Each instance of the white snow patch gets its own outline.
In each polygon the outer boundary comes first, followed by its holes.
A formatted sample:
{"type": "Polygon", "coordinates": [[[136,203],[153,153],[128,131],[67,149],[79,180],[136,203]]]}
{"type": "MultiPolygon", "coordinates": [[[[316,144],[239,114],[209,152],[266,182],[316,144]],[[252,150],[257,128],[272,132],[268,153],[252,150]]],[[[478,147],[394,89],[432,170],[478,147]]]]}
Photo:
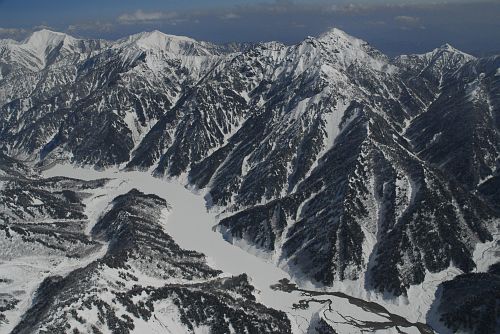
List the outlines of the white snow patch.
{"type": "MultiPolygon", "coordinates": [[[[323,148],[321,149],[311,167],[304,177],[303,179],[307,179],[310,175],[313,170],[317,167],[319,162],[324,155],[334,146],[335,140],[338,136],[342,130],[340,127],[342,119],[347,109],[350,104],[347,100],[342,100],[337,103],[334,109],[329,112],[322,115],[323,119],[325,122],[325,128],[324,126],[325,134],[323,148]]],[[[356,115],[354,115],[346,121],[342,128],[345,128],[352,120],[356,115]]],[[[294,188],[293,192],[298,188],[299,183],[297,183],[294,188]]]]}
{"type": "Polygon", "coordinates": [[[39,206],[44,204],[44,202],[37,198],[32,198],[32,204],[35,206],[39,206]]]}
{"type": "Polygon", "coordinates": [[[490,266],[494,264],[500,260],[500,234],[497,228],[497,231],[493,233],[493,240],[489,242],[483,243],[478,243],[473,253],[474,261],[476,265],[476,272],[486,272],[490,266]]]}

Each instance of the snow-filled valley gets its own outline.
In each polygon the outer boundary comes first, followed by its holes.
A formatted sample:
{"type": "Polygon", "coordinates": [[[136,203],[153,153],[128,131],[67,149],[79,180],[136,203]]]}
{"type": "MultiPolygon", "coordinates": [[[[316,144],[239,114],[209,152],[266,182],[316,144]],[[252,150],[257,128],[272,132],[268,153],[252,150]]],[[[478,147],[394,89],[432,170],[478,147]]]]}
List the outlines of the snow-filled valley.
{"type": "Polygon", "coordinates": [[[155,178],[145,172],[123,172],[116,170],[98,171],[90,169],[77,168],[70,165],[57,165],[43,173],[45,177],[61,176],[84,179],[110,178],[115,179],[100,197],[100,202],[90,214],[91,221],[95,221],[96,217],[114,197],[127,192],[135,188],[143,192],[155,194],[167,200],[173,208],[172,212],[164,214],[164,227],[167,233],[183,248],[200,252],[206,255],[211,266],[231,275],[246,273],[251,279],[251,284],[258,288],[257,300],[270,307],[287,312],[296,327],[295,333],[303,333],[309,325],[309,320],[314,312],[320,309],[313,306],[311,310],[293,310],[291,306],[299,300],[298,296],[273,290],[269,287],[281,279],[290,277],[287,273],[270,263],[224,241],[221,235],[213,230],[217,222],[216,215],[207,210],[203,194],[190,191],[180,183],[174,180],[167,180],[155,178]]]}
{"type": "MultiPolygon", "coordinates": [[[[414,305],[410,306],[401,298],[393,302],[384,302],[382,296],[371,296],[374,300],[384,304],[370,303],[356,298],[354,302],[346,294],[330,295],[333,289],[317,288],[313,284],[302,281],[298,282],[301,288],[317,292],[315,296],[316,302],[310,302],[306,308],[298,307],[306,297],[302,292],[287,293],[271,287],[283,279],[294,280],[289,274],[261,256],[256,256],[248,252],[253,247],[242,245],[235,246],[225,241],[220,233],[216,232],[214,228],[218,221],[216,213],[210,212],[207,208],[203,192],[190,190],[175,179],[162,179],[156,178],[147,173],[136,171],[130,172],[111,169],[101,171],[76,167],[66,164],[54,166],[43,172],[43,177],[55,177],[59,176],[89,180],[104,178],[111,180],[105,188],[97,191],[87,212],[91,222],[95,222],[100,214],[106,212],[105,208],[113,198],[135,188],[147,194],[151,193],[164,198],[173,209],[164,211],[163,224],[165,231],[183,248],[197,251],[206,255],[209,265],[224,272],[224,275],[237,275],[245,273],[249,276],[251,284],[255,286],[257,300],[267,306],[287,313],[294,333],[307,333],[311,326],[315,326],[321,319],[335,328],[352,333],[361,332],[367,328],[358,325],[369,321],[384,323],[381,327],[367,327],[385,333],[398,333],[398,327],[387,325],[388,319],[367,307],[371,304],[383,307],[389,312],[393,312],[407,318],[409,322],[425,322],[425,315],[414,317],[414,305]],[[345,318],[355,319],[351,322],[344,322],[345,318]]],[[[362,292],[360,287],[356,288],[354,284],[337,285],[339,288],[359,295],[370,296],[362,292]]],[[[419,333],[418,327],[407,327],[405,333],[419,333]]],[[[87,231],[93,228],[89,225],[87,231]]]]}
{"type": "Polygon", "coordinates": [[[84,179],[111,178],[116,180],[111,182],[111,188],[106,190],[104,197],[100,197],[100,203],[98,209],[90,213],[91,217],[102,212],[106,205],[115,197],[135,188],[147,194],[152,193],[164,198],[172,207],[172,212],[164,214],[164,229],[183,248],[200,252],[207,256],[209,265],[228,274],[235,275],[246,273],[251,279],[251,284],[255,286],[258,291],[257,300],[270,307],[287,312],[296,326],[296,333],[300,333],[308,327],[312,310],[293,310],[291,305],[299,300],[296,296],[273,290],[269,287],[283,278],[290,278],[288,274],[274,265],[254,256],[240,248],[234,246],[224,240],[221,235],[213,230],[217,222],[216,215],[207,211],[203,193],[196,193],[189,190],[180,183],[174,180],[159,179],[143,172],[124,172],[116,170],[99,171],[74,167],[70,165],[57,165],[43,173],[45,177],[61,176],[84,179]]]}

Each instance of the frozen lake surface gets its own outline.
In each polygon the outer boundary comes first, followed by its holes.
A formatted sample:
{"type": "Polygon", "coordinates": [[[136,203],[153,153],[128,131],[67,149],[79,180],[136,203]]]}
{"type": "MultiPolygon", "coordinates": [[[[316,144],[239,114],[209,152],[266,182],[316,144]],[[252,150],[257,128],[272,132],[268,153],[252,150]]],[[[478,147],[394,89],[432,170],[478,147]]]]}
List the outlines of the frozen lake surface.
{"type": "Polygon", "coordinates": [[[306,326],[313,310],[292,310],[292,304],[298,302],[300,296],[272,290],[269,286],[276,283],[283,278],[291,279],[287,273],[273,264],[255,256],[225,241],[221,234],[211,229],[217,224],[216,214],[207,211],[203,193],[194,193],[176,181],[156,178],[145,172],[109,170],[101,171],[74,167],[70,165],[57,165],[43,172],[44,177],[62,176],[87,180],[102,178],[114,179],[110,184],[112,190],[102,197],[102,203],[96,206],[100,211],[106,207],[113,198],[134,188],[148,194],[155,194],[165,199],[172,207],[171,211],[165,217],[164,227],[166,232],[183,248],[197,251],[206,255],[208,263],[214,268],[222,270],[225,274],[236,275],[246,273],[249,277],[252,284],[258,291],[257,300],[265,305],[288,313],[292,322],[297,322],[295,331],[301,333],[297,328],[306,326]]]}
{"type": "MultiPolygon", "coordinates": [[[[316,291],[315,299],[329,300],[328,304],[313,302],[305,309],[294,309],[293,305],[306,298],[297,291],[289,293],[274,290],[270,287],[284,278],[294,282],[290,275],[273,263],[269,262],[225,241],[220,233],[214,231],[213,228],[217,223],[216,213],[208,211],[203,191],[193,192],[176,180],[171,180],[156,178],[146,172],[132,171],[120,171],[116,169],[110,169],[103,171],[75,167],[70,165],[57,165],[43,172],[44,177],[62,176],[87,180],[102,178],[112,179],[101,192],[98,203],[93,203],[88,214],[91,222],[95,222],[114,198],[135,188],[147,194],[155,194],[165,199],[172,207],[169,212],[165,212],[163,224],[166,232],[183,248],[204,253],[210,266],[222,271],[227,275],[247,274],[252,284],[257,290],[256,298],[260,302],[269,307],[286,312],[291,320],[294,333],[307,333],[312,319],[317,319],[319,314],[335,328],[354,333],[361,332],[367,328],[358,327],[357,322],[372,321],[387,322],[387,318],[371,310],[376,303],[371,303],[340,293],[320,293],[320,290],[302,282],[301,287],[316,291]],[[357,320],[352,323],[345,323],[345,317],[357,320]]],[[[383,302],[379,296],[370,296],[386,307],[386,312],[395,312],[405,317],[410,321],[425,321],[425,313],[417,317],[411,316],[412,307],[405,303],[383,302]]],[[[366,291],[357,287],[360,283],[352,285],[340,282],[337,286],[326,290],[331,291],[336,290],[349,292],[356,297],[366,298],[366,291]]],[[[398,333],[399,328],[389,326],[372,332],[398,333]]],[[[404,328],[406,333],[420,333],[419,328],[413,326],[404,328]]],[[[427,309],[430,303],[426,300],[424,305],[427,309]]],[[[93,226],[87,226],[89,231],[93,226]]]]}

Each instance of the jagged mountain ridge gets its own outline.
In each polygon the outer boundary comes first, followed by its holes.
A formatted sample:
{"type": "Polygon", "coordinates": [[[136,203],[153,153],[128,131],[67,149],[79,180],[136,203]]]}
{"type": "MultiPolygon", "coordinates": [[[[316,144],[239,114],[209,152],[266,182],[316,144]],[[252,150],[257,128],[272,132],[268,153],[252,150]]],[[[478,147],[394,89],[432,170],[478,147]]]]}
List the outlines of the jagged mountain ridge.
{"type": "MultiPolygon", "coordinates": [[[[361,40],[335,29],[317,38],[311,37],[296,45],[288,46],[277,43],[261,43],[242,50],[229,50],[183,38],[176,38],[156,32],[143,34],[112,43],[75,65],[80,71],[71,86],[57,85],[41,97],[15,96],[1,109],[0,135],[9,153],[48,163],[59,159],[100,168],[122,164],[131,169],[152,169],[157,176],[187,177],[188,182],[200,188],[209,188],[209,203],[225,212],[218,228],[230,242],[241,239],[270,254],[273,260],[298,275],[329,285],[338,280],[364,280],[366,287],[404,295],[410,286],[422,283],[427,272],[439,272],[453,265],[468,273],[475,267],[473,252],[476,244],[492,240],[498,225],[498,213],[490,204],[496,205],[491,191],[482,196],[486,185],[498,179],[497,168],[499,163],[498,56],[479,60],[446,45],[424,55],[404,56],[391,60],[361,40]]],[[[52,72],[53,63],[41,71],[52,72]]]]}

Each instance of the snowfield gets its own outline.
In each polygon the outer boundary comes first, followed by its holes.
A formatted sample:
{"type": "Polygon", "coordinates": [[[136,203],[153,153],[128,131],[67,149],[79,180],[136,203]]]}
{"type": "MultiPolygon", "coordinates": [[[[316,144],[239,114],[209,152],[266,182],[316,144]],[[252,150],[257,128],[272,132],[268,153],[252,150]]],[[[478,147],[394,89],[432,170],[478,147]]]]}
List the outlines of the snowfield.
{"type": "MultiPolygon", "coordinates": [[[[136,171],[121,171],[117,169],[110,169],[103,171],[81,168],[67,165],[57,165],[43,172],[44,177],[61,176],[86,180],[105,178],[112,179],[105,188],[98,190],[99,194],[92,196],[88,206],[87,214],[91,222],[95,222],[104,211],[112,199],[135,188],[143,192],[157,195],[163,198],[172,206],[172,210],[165,210],[163,216],[165,231],[183,248],[206,254],[208,264],[228,275],[237,275],[246,273],[257,290],[257,300],[267,306],[286,312],[291,321],[294,333],[306,333],[320,318],[335,328],[353,333],[362,332],[361,328],[341,322],[344,316],[365,321],[378,319],[383,322],[388,320],[357,305],[352,304],[349,299],[326,296],[322,296],[316,299],[333,301],[329,304],[312,302],[307,309],[295,309],[292,307],[305,297],[299,293],[289,293],[273,290],[270,286],[285,278],[294,283],[294,278],[273,263],[266,261],[266,257],[261,254],[255,255],[246,251],[252,251],[252,245],[234,245],[224,240],[221,234],[216,232],[217,214],[208,210],[204,199],[206,194],[202,191],[195,192],[188,189],[177,180],[156,178],[148,173],[136,171]]],[[[384,296],[373,293],[368,293],[360,287],[360,282],[340,282],[332,288],[320,289],[312,284],[302,281],[298,283],[301,288],[316,291],[342,291],[354,296],[378,302],[391,312],[401,315],[413,322],[425,322],[425,313],[433,302],[426,297],[433,296],[434,291],[427,291],[422,301],[419,292],[412,290],[410,296],[415,296],[419,311],[415,313],[413,305],[410,306],[406,298],[384,300],[384,296]]],[[[386,333],[397,332],[397,328],[388,328],[382,331],[386,333]]],[[[418,332],[416,328],[404,328],[412,332],[418,332]]],[[[89,225],[87,232],[93,227],[89,225]]],[[[268,259],[273,257],[271,253],[268,259]]]]}

